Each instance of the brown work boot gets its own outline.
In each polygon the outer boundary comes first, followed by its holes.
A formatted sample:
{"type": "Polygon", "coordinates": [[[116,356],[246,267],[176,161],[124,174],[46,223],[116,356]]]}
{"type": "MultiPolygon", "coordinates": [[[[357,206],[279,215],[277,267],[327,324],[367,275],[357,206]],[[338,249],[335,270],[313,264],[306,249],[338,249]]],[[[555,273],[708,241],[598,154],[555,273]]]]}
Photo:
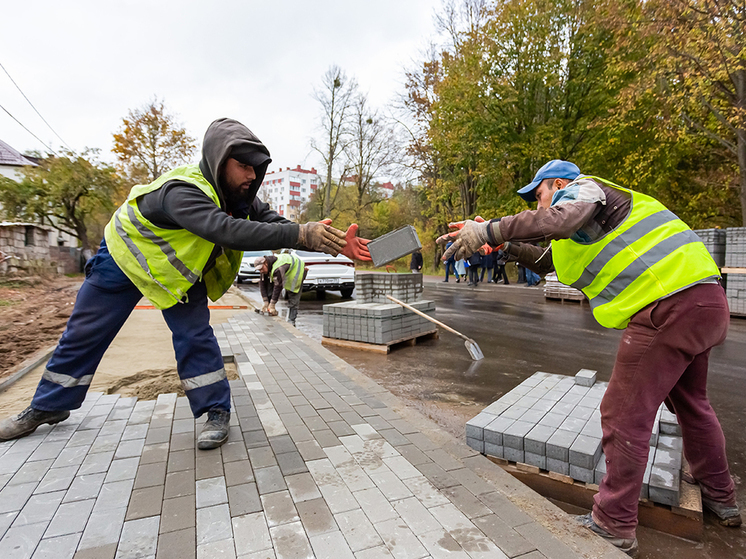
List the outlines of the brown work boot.
{"type": "Polygon", "coordinates": [[[710,499],[702,495],[702,503],[705,508],[717,516],[720,524],[729,527],[741,527],[742,521],[737,503],[733,505],[727,505],[710,499]]]}
{"type": "Polygon", "coordinates": [[[16,416],[8,417],[0,423],[0,441],[5,441],[23,437],[32,433],[41,425],[46,424],[55,424],[65,420],[69,417],[70,412],[65,410],[61,411],[44,411],[35,409],[30,406],[16,416]]]}
{"type": "Polygon", "coordinates": [[[587,528],[594,533],[598,535],[631,557],[637,557],[639,550],[637,538],[623,538],[615,536],[604,529],[593,520],[592,513],[584,515],[576,515],[574,518],[580,525],[587,528]]]}

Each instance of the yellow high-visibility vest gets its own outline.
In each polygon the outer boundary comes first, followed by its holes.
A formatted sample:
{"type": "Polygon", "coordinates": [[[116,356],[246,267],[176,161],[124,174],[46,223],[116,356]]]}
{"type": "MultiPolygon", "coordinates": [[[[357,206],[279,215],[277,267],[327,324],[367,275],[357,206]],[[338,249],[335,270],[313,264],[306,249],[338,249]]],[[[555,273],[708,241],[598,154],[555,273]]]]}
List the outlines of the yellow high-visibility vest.
{"type": "Polygon", "coordinates": [[[243,252],[224,248],[211,270],[204,274],[204,268],[214,248],[214,244],[184,229],[163,229],[148,221],[138,209],[137,198],[161,188],[168,181],[179,180],[196,186],[210,198],[216,205],[220,206],[219,196],[211,184],[203,176],[198,165],[188,165],[173,170],[163,175],[148,185],[137,185],[132,188],[127,199],[114,214],[105,229],[105,238],[108,249],[117,264],[138,289],[159,309],[168,308],[184,300],[188,290],[200,279],[204,280],[208,296],[213,301],[219,299],[230,287],[240,267],[243,252]]]}
{"type": "Polygon", "coordinates": [[[701,240],[683,221],[652,197],[626,189],[600,178],[589,177],[610,187],[629,193],[632,197],[630,214],[619,226],[593,242],[583,243],[569,239],[553,240],[551,244],[554,267],[560,282],[581,290],[588,298],[595,318],[604,327],[624,329],[633,315],[648,304],[707,279],[720,277],[719,269],[701,240]]]}
{"type": "Polygon", "coordinates": [[[284,283],[285,290],[289,292],[296,293],[301,291],[304,272],[304,262],[298,257],[294,255],[284,253],[278,255],[276,261],[272,267],[270,276],[273,277],[277,269],[281,266],[289,264],[289,268],[285,274],[284,283]]]}

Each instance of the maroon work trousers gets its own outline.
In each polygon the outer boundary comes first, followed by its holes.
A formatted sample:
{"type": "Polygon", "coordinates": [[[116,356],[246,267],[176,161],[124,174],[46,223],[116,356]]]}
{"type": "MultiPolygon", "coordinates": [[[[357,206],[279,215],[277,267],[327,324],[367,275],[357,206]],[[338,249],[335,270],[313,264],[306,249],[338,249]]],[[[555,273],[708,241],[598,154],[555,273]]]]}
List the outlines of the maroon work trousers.
{"type": "Polygon", "coordinates": [[[682,432],[685,458],[704,495],[714,500],[729,504],[735,504],[735,489],[729,471],[722,428],[708,400],[706,386],[710,349],[725,340],[730,320],[727,302],[723,288],[718,284],[699,284],[645,307],[633,316],[621,340],[611,379],[601,404],[603,438],[602,445],[605,454],[607,472],[594,499],[593,515],[596,522],[612,534],[626,538],[634,537],[637,525],[638,501],[648,458],[650,436],[659,405],[664,401],[676,413],[682,432]]]}

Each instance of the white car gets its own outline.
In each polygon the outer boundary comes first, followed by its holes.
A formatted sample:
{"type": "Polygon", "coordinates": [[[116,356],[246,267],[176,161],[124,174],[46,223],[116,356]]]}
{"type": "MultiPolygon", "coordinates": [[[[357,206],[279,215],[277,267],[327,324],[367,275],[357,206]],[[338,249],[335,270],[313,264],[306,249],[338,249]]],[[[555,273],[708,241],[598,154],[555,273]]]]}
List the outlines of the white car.
{"type": "Polygon", "coordinates": [[[237,283],[241,283],[246,280],[258,280],[260,277],[260,273],[254,269],[254,261],[257,257],[264,256],[269,256],[273,254],[271,250],[263,250],[259,251],[245,251],[242,260],[238,274],[236,279],[237,283]]]}
{"type": "Polygon", "coordinates": [[[324,253],[305,251],[292,249],[288,252],[302,259],[308,271],[302,287],[303,291],[316,291],[318,298],[323,298],[326,291],[339,291],[343,298],[350,298],[355,287],[354,264],[352,260],[341,254],[335,257],[324,253]]]}

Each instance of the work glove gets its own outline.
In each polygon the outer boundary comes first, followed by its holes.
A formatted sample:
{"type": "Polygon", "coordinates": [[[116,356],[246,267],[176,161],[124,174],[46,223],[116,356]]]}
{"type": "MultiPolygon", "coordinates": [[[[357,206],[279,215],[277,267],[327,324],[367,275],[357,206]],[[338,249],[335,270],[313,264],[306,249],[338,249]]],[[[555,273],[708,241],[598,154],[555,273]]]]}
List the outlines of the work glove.
{"type": "Polygon", "coordinates": [[[268,311],[269,301],[267,301],[265,300],[260,312],[263,314],[267,312],[268,311]]]}
{"type": "Polygon", "coordinates": [[[325,220],[321,222],[310,222],[300,225],[297,245],[305,247],[312,251],[324,252],[335,256],[341,252],[348,242],[345,239],[345,233],[330,226],[331,220],[325,220]]]}
{"type": "Polygon", "coordinates": [[[467,220],[460,222],[450,223],[448,227],[457,228],[458,230],[439,237],[436,241],[439,244],[444,245],[451,240],[453,243],[443,255],[442,260],[445,261],[452,256],[456,259],[463,259],[467,258],[477,251],[484,245],[488,243],[489,239],[488,230],[490,223],[485,221],[479,216],[474,220],[467,220]]]}
{"type": "Polygon", "coordinates": [[[346,233],[346,245],[340,253],[353,260],[368,261],[372,261],[367,245],[371,241],[358,237],[357,238],[358,224],[351,224],[346,233]]]}
{"type": "Polygon", "coordinates": [[[275,304],[270,302],[267,309],[267,314],[270,316],[276,316],[279,314],[278,313],[275,307],[275,304]]]}

